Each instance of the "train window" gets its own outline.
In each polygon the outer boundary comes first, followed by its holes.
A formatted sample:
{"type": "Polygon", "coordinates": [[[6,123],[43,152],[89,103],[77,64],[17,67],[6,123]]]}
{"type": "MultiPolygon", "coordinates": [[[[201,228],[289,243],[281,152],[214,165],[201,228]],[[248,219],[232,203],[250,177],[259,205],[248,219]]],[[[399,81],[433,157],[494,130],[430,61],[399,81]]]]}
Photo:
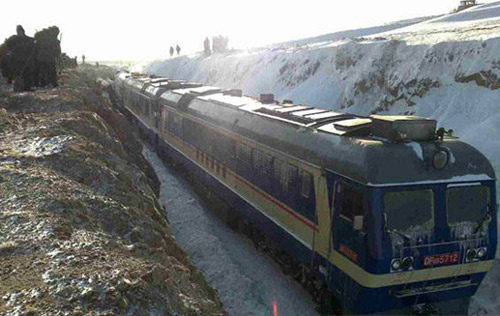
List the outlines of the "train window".
{"type": "Polygon", "coordinates": [[[295,167],[297,166],[291,164],[287,164],[287,173],[288,187],[289,191],[294,192],[297,187],[298,173],[298,167],[295,167]]]}
{"type": "Polygon", "coordinates": [[[167,131],[168,131],[168,111],[165,109],[164,108],[163,114],[164,130],[167,131]]]}
{"type": "Polygon", "coordinates": [[[139,104],[139,101],[137,95],[134,94],[132,100],[132,101],[134,108],[136,108],[138,113],[142,115],[143,113],[142,108],[139,104]]]}
{"type": "Polygon", "coordinates": [[[144,117],[145,116],[149,117],[150,115],[149,103],[145,100],[140,97],[138,97],[138,100],[140,105],[143,109],[144,113],[144,117]]]}
{"type": "Polygon", "coordinates": [[[170,127],[172,132],[176,135],[182,137],[182,117],[178,115],[172,115],[173,117],[172,123],[170,127]]]}
{"type": "Polygon", "coordinates": [[[295,190],[297,187],[298,169],[297,167],[282,160],[278,158],[274,158],[272,163],[274,171],[274,178],[279,181],[281,188],[282,192],[295,194],[295,190]]]}
{"type": "Polygon", "coordinates": [[[253,166],[258,172],[269,175],[272,175],[272,156],[259,150],[255,149],[252,154],[252,164],[253,166]]]}
{"type": "Polygon", "coordinates": [[[237,158],[241,161],[248,164],[251,164],[252,154],[252,148],[242,143],[238,143],[237,146],[237,158]]]}
{"type": "Polygon", "coordinates": [[[151,100],[149,100],[147,101],[149,112],[149,117],[151,118],[155,118],[157,115],[155,105],[151,100]]]}
{"type": "Polygon", "coordinates": [[[336,188],[336,195],[335,197],[336,205],[339,209],[340,216],[350,221],[353,221],[354,217],[365,214],[365,195],[363,191],[356,188],[343,182],[338,182],[336,188]]]}
{"type": "Polygon", "coordinates": [[[466,224],[470,224],[477,226],[485,217],[490,206],[490,189],[486,186],[479,185],[477,186],[454,187],[447,190],[447,210],[448,222],[450,226],[456,226],[466,224]]]}
{"type": "Polygon", "coordinates": [[[275,158],[273,163],[274,177],[278,181],[283,192],[287,192],[287,181],[286,164],[284,161],[278,158],[275,158]]]}
{"type": "Polygon", "coordinates": [[[390,230],[396,230],[401,232],[410,231],[416,228],[424,234],[432,232],[434,225],[433,215],[434,213],[434,195],[433,190],[426,189],[424,190],[398,191],[386,192],[384,196],[384,209],[386,220],[386,227],[390,230]]]}
{"type": "Polygon", "coordinates": [[[231,157],[235,158],[237,154],[237,144],[236,140],[232,139],[230,141],[230,149],[231,157]]]}
{"type": "Polygon", "coordinates": [[[138,109],[139,113],[141,113],[141,116],[144,116],[145,115],[145,111],[144,107],[143,107],[139,96],[137,95],[135,95],[135,105],[138,109]]]}
{"type": "Polygon", "coordinates": [[[310,196],[312,180],[312,176],[309,172],[305,171],[302,171],[301,191],[301,195],[305,198],[309,198],[310,196]]]}
{"type": "Polygon", "coordinates": [[[146,116],[148,117],[152,117],[152,110],[150,101],[148,100],[143,99],[144,102],[143,103],[145,107],[146,111],[146,116]]]}

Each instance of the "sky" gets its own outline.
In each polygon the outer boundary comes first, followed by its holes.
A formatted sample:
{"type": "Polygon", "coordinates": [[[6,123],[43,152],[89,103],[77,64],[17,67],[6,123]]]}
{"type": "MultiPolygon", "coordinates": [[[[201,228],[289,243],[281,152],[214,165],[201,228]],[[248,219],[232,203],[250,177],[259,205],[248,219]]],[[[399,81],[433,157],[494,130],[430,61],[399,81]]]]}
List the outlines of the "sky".
{"type": "MultiPolygon", "coordinates": [[[[14,34],[17,24],[24,25],[27,35],[32,36],[35,31],[56,24],[62,31],[62,50],[72,56],[86,55],[87,60],[135,60],[144,61],[167,57],[169,47],[178,44],[181,48],[181,54],[197,52],[203,50],[203,41],[207,36],[222,35],[229,37],[229,48],[243,49],[346,30],[379,25],[405,19],[433,15],[446,14],[458,6],[459,0],[378,0],[374,1],[360,0],[331,1],[325,0],[311,0],[298,2],[278,0],[254,0],[250,1],[228,0],[207,0],[203,1],[183,0],[144,0],[140,1],[90,0],[78,1],[48,0],[2,1],[2,17],[0,21],[0,40],[14,34]]],[[[482,4],[493,0],[483,0],[482,4]]]]}

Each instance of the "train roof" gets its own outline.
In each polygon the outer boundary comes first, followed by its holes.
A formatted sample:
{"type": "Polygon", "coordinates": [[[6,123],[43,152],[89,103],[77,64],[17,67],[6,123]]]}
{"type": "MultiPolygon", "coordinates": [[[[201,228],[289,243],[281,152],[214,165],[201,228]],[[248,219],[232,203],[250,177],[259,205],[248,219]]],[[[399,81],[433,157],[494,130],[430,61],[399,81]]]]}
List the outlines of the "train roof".
{"type": "MultiPolygon", "coordinates": [[[[372,186],[388,186],[393,185],[494,180],[495,176],[493,169],[487,159],[472,146],[454,138],[437,140],[435,134],[436,120],[411,116],[385,116],[375,115],[368,117],[291,103],[264,103],[252,97],[241,96],[241,90],[225,90],[220,88],[204,86],[170,90],[166,91],[159,96],[161,102],[202,119],[221,128],[235,132],[245,138],[257,141],[273,150],[277,150],[345,176],[355,181],[372,186]],[[443,168],[436,168],[434,160],[437,152],[446,152],[447,162],[443,168]]],[[[141,76],[132,86],[144,80],[141,76]]]]}

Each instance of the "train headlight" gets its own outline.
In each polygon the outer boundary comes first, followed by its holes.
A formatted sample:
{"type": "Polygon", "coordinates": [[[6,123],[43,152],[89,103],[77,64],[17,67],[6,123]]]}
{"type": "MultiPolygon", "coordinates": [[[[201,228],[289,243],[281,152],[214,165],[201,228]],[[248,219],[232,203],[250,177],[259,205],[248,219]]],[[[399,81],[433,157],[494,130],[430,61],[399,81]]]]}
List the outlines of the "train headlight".
{"type": "Polygon", "coordinates": [[[447,152],[443,150],[439,150],[441,151],[436,152],[433,157],[433,166],[437,169],[441,169],[445,167],[448,161],[449,157],[447,152]]]}
{"type": "Polygon", "coordinates": [[[486,248],[479,248],[477,251],[477,256],[480,260],[481,259],[485,257],[487,252],[486,248]]]}
{"type": "Polygon", "coordinates": [[[477,254],[476,250],[474,249],[468,249],[466,253],[466,257],[467,261],[471,261],[475,259],[477,254]]]}
{"type": "Polygon", "coordinates": [[[391,262],[391,266],[392,270],[396,270],[395,271],[400,269],[402,264],[401,260],[399,259],[393,259],[392,264],[391,262]]]}
{"type": "Polygon", "coordinates": [[[403,259],[402,264],[402,268],[405,269],[409,269],[413,267],[413,263],[414,261],[413,257],[407,257],[403,259]]]}

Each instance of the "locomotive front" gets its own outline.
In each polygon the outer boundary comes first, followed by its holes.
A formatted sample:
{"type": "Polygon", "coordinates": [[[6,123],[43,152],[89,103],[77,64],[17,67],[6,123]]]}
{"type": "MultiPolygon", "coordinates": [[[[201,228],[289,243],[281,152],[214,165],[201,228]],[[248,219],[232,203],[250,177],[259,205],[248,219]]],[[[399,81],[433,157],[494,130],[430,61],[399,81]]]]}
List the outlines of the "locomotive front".
{"type": "Polygon", "coordinates": [[[485,157],[470,145],[453,138],[435,139],[434,130],[428,135],[414,135],[409,129],[404,141],[388,134],[386,130],[394,128],[394,123],[402,118],[372,117],[374,137],[369,141],[358,140],[366,149],[367,180],[364,185],[343,179],[335,182],[334,215],[332,223],[333,247],[341,256],[333,257],[335,264],[329,275],[330,285],[337,293],[345,309],[358,313],[404,310],[419,304],[431,303],[447,313],[467,312],[468,298],[474,294],[493,263],[497,245],[497,234],[495,176],[492,167],[485,157]],[[388,126],[377,126],[376,120],[391,121],[388,126]],[[409,140],[412,134],[417,139],[409,140]]]}

